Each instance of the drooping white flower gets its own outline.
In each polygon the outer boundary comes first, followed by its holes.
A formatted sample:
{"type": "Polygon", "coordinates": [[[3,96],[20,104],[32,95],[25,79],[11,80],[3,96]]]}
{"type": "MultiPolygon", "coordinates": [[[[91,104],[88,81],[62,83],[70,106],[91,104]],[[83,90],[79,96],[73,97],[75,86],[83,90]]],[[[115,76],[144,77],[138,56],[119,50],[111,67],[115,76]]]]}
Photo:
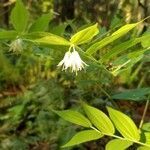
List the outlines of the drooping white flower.
{"type": "Polygon", "coordinates": [[[63,60],[61,60],[57,66],[59,67],[62,66],[62,70],[67,70],[71,65],[70,61],[71,53],[69,50],[68,52],[66,52],[64,57],[63,60]]]}
{"type": "Polygon", "coordinates": [[[83,61],[82,60],[80,57],[80,56],[76,50],[72,50],[74,51],[72,52],[70,58],[71,62],[71,66],[72,72],[82,71],[80,70],[84,69],[85,66],[89,66],[83,61]]]}
{"type": "Polygon", "coordinates": [[[17,39],[15,40],[10,44],[10,48],[9,51],[16,52],[21,52],[23,49],[22,45],[23,43],[21,39],[17,39]]]}
{"type": "Polygon", "coordinates": [[[75,50],[74,46],[71,46],[69,49],[69,51],[65,53],[65,55],[62,61],[61,60],[57,66],[60,66],[58,67],[62,66],[62,70],[67,70],[69,67],[71,71],[76,73],[77,76],[77,72],[82,70],[82,68],[83,70],[85,66],[88,66],[80,57],[79,53],[75,50]],[[73,50],[71,53],[71,48],[73,48],[73,50]]]}

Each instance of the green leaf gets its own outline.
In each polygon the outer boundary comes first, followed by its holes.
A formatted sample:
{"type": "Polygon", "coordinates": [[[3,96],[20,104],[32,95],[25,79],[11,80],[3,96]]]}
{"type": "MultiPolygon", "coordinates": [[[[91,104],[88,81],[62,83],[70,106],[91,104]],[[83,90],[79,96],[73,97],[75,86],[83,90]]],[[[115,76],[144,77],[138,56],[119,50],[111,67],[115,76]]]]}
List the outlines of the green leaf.
{"type": "Polygon", "coordinates": [[[150,150],[150,147],[142,146],[140,148],[139,146],[137,150],[150,150]]]}
{"type": "Polygon", "coordinates": [[[111,73],[115,76],[116,76],[122,72],[128,69],[129,69],[144,57],[144,53],[149,51],[149,49],[145,48],[147,49],[142,49],[129,53],[119,57],[113,61],[112,60],[113,67],[111,71],[111,73]]]}
{"type": "Polygon", "coordinates": [[[15,39],[17,37],[18,33],[17,32],[12,30],[13,31],[1,31],[0,34],[0,40],[6,40],[15,39]]]}
{"type": "Polygon", "coordinates": [[[140,137],[139,131],[138,130],[135,124],[132,120],[131,118],[130,118],[126,115],[121,112],[118,111],[112,108],[108,107],[107,107],[109,114],[110,117],[118,131],[122,134],[122,136],[128,139],[136,141],[139,141],[140,137]]]}
{"type": "Polygon", "coordinates": [[[150,33],[144,36],[143,37],[141,43],[142,47],[145,48],[150,47],[150,40],[147,39],[150,39],[150,33]]]}
{"type": "Polygon", "coordinates": [[[119,44],[114,47],[107,53],[103,55],[101,60],[100,61],[102,62],[107,61],[111,58],[112,58],[118,54],[135,45],[141,41],[138,39],[132,39],[130,40],[129,40],[123,43],[119,44]]]}
{"type": "Polygon", "coordinates": [[[99,31],[97,27],[97,22],[95,25],[88,27],[78,32],[74,35],[71,37],[70,42],[73,44],[78,45],[86,43],[90,41],[94,36],[98,34],[99,31]]]}
{"type": "Polygon", "coordinates": [[[63,35],[68,24],[67,23],[63,23],[58,25],[51,24],[49,28],[50,32],[51,33],[57,35],[63,35]]]}
{"type": "Polygon", "coordinates": [[[86,127],[91,127],[91,123],[90,122],[85,116],[78,112],[71,110],[65,110],[61,111],[54,111],[55,113],[67,121],[68,121],[72,123],[80,125],[86,127]]]}
{"type": "Polygon", "coordinates": [[[132,100],[137,101],[142,100],[147,98],[144,96],[150,94],[150,88],[139,88],[137,89],[133,89],[127,90],[121,93],[113,95],[112,97],[113,99],[126,100],[132,100]]]}
{"type": "Polygon", "coordinates": [[[115,140],[111,140],[111,141],[107,143],[105,150],[116,150],[117,147],[117,150],[124,150],[131,146],[133,143],[134,142],[119,139],[113,139],[115,140]]]}
{"type": "Polygon", "coordinates": [[[150,132],[144,132],[145,137],[146,141],[145,143],[149,145],[150,147],[150,132]]]}
{"type": "Polygon", "coordinates": [[[64,45],[69,46],[71,43],[65,39],[59,36],[52,34],[50,34],[46,36],[38,39],[32,40],[32,42],[40,43],[40,44],[55,45],[64,45]]]}
{"type": "Polygon", "coordinates": [[[21,0],[17,0],[16,3],[16,4],[11,13],[11,14],[10,18],[11,22],[16,30],[20,32],[23,32],[26,28],[28,21],[29,16],[28,12],[25,7],[21,0]]]}
{"type": "Polygon", "coordinates": [[[83,107],[87,115],[90,120],[94,125],[98,129],[103,133],[106,134],[110,134],[110,135],[114,134],[115,130],[113,125],[111,121],[107,116],[106,114],[105,114],[101,111],[96,108],[90,106],[86,104],[83,104],[83,107]]]}
{"type": "Polygon", "coordinates": [[[55,35],[48,32],[30,32],[32,33],[27,33],[23,35],[22,36],[26,39],[39,39],[47,36],[51,36],[54,35],[55,37],[55,35]]]}
{"type": "Polygon", "coordinates": [[[71,140],[63,146],[62,145],[63,148],[76,145],[86,142],[99,139],[100,138],[104,136],[98,132],[94,130],[83,130],[85,131],[81,131],[77,133],[77,134],[73,136],[71,140]]]}
{"type": "Polygon", "coordinates": [[[124,35],[139,24],[139,21],[138,23],[128,24],[122,27],[112,34],[112,35],[105,38],[98,42],[97,42],[87,49],[86,53],[90,55],[91,55],[97,51],[98,50],[102,48],[108,44],[119,38],[124,35]]]}
{"type": "Polygon", "coordinates": [[[43,15],[35,21],[32,25],[29,30],[29,32],[44,31],[48,28],[48,25],[53,16],[52,13],[47,13],[49,14],[45,14],[43,15]]]}
{"type": "Polygon", "coordinates": [[[142,130],[150,132],[150,122],[146,122],[148,123],[144,123],[142,127],[142,130]]]}
{"type": "Polygon", "coordinates": [[[13,121],[17,121],[17,120],[21,119],[22,116],[21,116],[23,112],[25,106],[23,105],[17,105],[9,109],[9,115],[12,117],[10,117],[13,121]]]}

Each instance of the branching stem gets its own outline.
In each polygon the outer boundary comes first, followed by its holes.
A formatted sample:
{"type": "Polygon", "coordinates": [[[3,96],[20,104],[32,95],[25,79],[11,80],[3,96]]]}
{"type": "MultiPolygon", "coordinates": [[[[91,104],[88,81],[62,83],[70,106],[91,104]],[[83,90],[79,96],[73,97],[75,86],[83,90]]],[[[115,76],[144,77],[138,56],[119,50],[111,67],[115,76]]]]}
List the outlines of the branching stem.
{"type": "Polygon", "coordinates": [[[91,126],[92,129],[100,133],[101,134],[108,136],[109,136],[122,140],[128,141],[139,144],[140,145],[145,146],[150,148],[150,145],[143,143],[142,142],[130,139],[121,137],[117,135],[109,134],[102,132],[95,128],[96,127],[91,126]]]}

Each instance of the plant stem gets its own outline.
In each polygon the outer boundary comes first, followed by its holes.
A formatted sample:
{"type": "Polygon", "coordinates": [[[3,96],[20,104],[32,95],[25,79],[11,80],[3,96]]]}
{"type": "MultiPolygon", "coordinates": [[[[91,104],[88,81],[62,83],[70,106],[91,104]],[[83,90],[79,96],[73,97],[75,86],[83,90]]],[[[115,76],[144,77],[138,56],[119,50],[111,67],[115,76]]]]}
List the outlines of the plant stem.
{"type": "Polygon", "coordinates": [[[104,135],[109,136],[122,140],[130,141],[131,142],[136,143],[143,146],[150,147],[150,145],[143,143],[139,141],[137,141],[130,139],[121,137],[117,135],[115,135],[104,133],[95,128],[96,127],[91,126],[91,128],[99,133],[104,135]]]}
{"type": "Polygon", "coordinates": [[[146,113],[148,109],[149,103],[149,98],[146,102],[146,103],[142,117],[140,122],[139,129],[141,129],[146,115],[146,113]]]}
{"type": "Polygon", "coordinates": [[[80,53],[81,53],[87,58],[89,58],[87,59],[94,61],[92,62],[98,65],[98,67],[99,67],[105,70],[108,74],[112,75],[104,66],[103,64],[102,64],[93,57],[87,54],[85,54],[87,53],[80,48],[81,47],[76,46],[76,47],[80,53]]]}

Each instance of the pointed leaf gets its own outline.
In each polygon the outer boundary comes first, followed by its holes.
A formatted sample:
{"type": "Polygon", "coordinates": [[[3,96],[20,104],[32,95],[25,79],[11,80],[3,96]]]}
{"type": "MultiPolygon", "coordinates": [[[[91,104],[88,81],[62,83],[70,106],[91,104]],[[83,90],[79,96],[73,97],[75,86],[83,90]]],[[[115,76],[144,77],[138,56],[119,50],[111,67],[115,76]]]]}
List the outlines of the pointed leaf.
{"type": "Polygon", "coordinates": [[[69,46],[70,44],[70,42],[63,38],[59,36],[52,34],[48,34],[50,35],[37,39],[31,41],[39,43],[41,44],[54,45],[64,45],[69,46]]]}
{"type": "Polygon", "coordinates": [[[112,35],[105,38],[98,42],[97,42],[90,47],[88,49],[86,52],[87,54],[91,55],[97,51],[98,50],[102,48],[108,44],[119,38],[124,35],[139,24],[139,22],[137,23],[129,24],[125,25],[112,34],[112,35]]]}
{"type": "Polygon", "coordinates": [[[132,39],[130,40],[129,40],[123,43],[119,44],[114,47],[110,49],[110,51],[103,55],[101,60],[100,61],[102,62],[109,61],[110,58],[112,58],[122,52],[135,45],[141,41],[138,39],[132,39]]]}
{"type": "Polygon", "coordinates": [[[85,131],[81,131],[77,133],[77,134],[73,136],[71,140],[63,146],[62,145],[63,148],[67,147],[72,146],[86,142],[99,139],[100,138],[104,136],[98,132],[94,130],[83,130],[85,131]]]}
{"type": "Polygon", "coordinates": [[[26,28],[29,16],[28,12],[25,7],[21,0],[17,0],[15,6],[12,11],[11,13],[11,17],[10,18],[11,22],[16,30],[21,32],[25,30],[26,28]]]}
{"type": "Polygon", "coordinates": [[[35,21],[32,25],[29,30],[31,32],[41,31],[45,31],[48,27],[48,25],[50,21],[51,20],[53,15],[51,14],[53,13],[47,13],[49,14],[45,14],[43,15],[35,21]]]}
{"type": "Polygon", "coordinates": [[[133,100],[138,101],[136,100],[141,100],[145,99],[145,95],[146,95],[150,94],[150,88],[139,88],[137,89],[133,89],[127,90],[121,93],[113,95],[112,97],[113,99],[128,100],[133,100]]]}
{"type": "Polygon", "coordinates": [[[132,120],[131,118],[130,118],[126,115],[121,112],[118,111],[112,108],[108,107],[107,107],[109,114],[110,117],[117,129],[122,135],[124,137],[128,139],[134,140],[135,141],[139,141],[140,137],[139,131],[138,130],[136,126],[132,120]]]}
{"type": "Polygon", "coordinates": [[[51,35],[55,36],[55,34],[52,34],[48,32],[30,32],[32,33],[27,33],[22,36],[26,39],[38,39],[48,36],[53,36],[51,35]]]}
{"type": "Polygon", "coordinates": [[[94,125],[98,129],[103,133],[112,135],[113,133],[114,135],[115,130],[113,125],[111,121],[107,116],[106,114],[105,114],[101,111],[96,108],[90,106],[86,104],[83,104],[83,109],[84,107],[85,112],[90,120],[94,125]]]}
{"type": "Polygon", "coordinates": [[[111,71],[111,73],[115,76],[116,76],[121,73],[131,68],[139,61],[144,57],[144,53],[148,52],[150,50],[146,49],[142,49],[138,50],[134,52],[129,53],[119,57],[113,61],[112,60],[113,67],[111,71]]]}
{"type": "Polygon", "coordinates": [[[55,27],[52,23],[49,28],[51,33],[56,35],[60,35],[59,36],[64,34],[65,32],[65,30],[68,25],[67,23],[64,23],[60,24],[56,26],[55,27]]]}
{"type": "MultiPolygon", "coordinates": [[[[114,47],[109,50],[111,51],[109,51],[105,54],[103,55],[100,61],[103,62],[107,61],[111,58],[115,58],[113,57],[123,52],[133,46],[136,45],[136,44],[141,42],[142,45],[142,42],[147,42],[148,44],[149,40],[146,40],[150,38],[150,34],[149,36],[147,35],[143,35],[143,36],[136,38],[131,39],[127,41],[117,45],[114,47]]],[[[147,46],[148,48],[148,45],[147,46]]]]}
{"type": "Polygon", "coordinates": [[[89,27],[78,32],[74,35],[71,37],[70,42],[73,44],[78,45],[89,42],[94,36],[98,34],[99,31],[97,27],[97,24],[94,25],[89,27]]]}
{"type": "Polygon", "coordinates": [[[115,140],[111,140],[111,141],[107,143],[105,150],[116,150],[116,148],[119,150],[124,150],[131,146],[133,143],[134,142],[119,139],[113,139],[115,140]]]}
{"type": "Polygon", "coordinates": [[[90,122],[85,116],[78,112],[71,110],[65,110],[61,111],[54,111],[55,113],[67,121],[68,121],[72,123],[80,125],[86,127],[91,127],[91,123],[90,122]]]}

